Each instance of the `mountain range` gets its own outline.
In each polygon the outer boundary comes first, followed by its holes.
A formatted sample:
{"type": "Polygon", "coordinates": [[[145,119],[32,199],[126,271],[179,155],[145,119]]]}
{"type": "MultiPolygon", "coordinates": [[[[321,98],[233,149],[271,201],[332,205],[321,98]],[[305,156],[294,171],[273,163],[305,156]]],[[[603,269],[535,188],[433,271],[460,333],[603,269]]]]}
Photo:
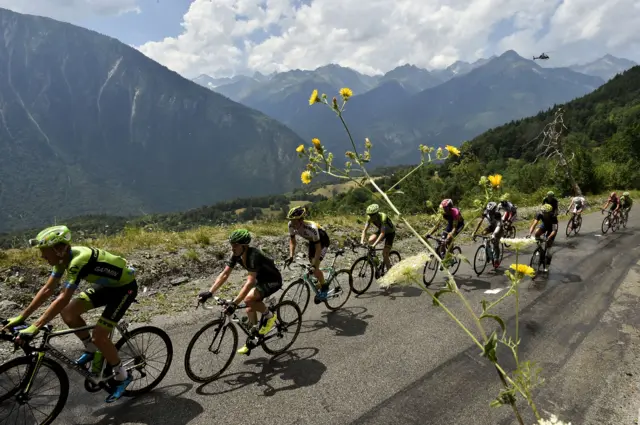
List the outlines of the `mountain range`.
{"type": "MultiPolygon", "coordinates": [[[[227,80],[217,80],[211,89],[270,116],[290,127],[306,141],[317,136],[328,149],[341,153],[348,148],[345,130],[332,111],[318,106],[308,107],[308,98],[313,88],[332,97],[342,87],[350,87],[355,94],[348,104],[344,115],[355,138],[361,142],[366,136],[371,139],[377,151],[373,161],[374,165],[392,165],[418,161],[417,145],[421,143],[429,145],[451,144],[457,145],[495,126],[524,117],[591,92],[603,84],[607,78],[632,66],[633,62],[608,55],[590,64],[561,68],[542,67],[538,62],[523,58],[514,51],[507,52],[471,63],[459,61],[444,69],[431,71],[411,65],[400,66],[381,76],[368,76],[351,69],[332,64],[312,70],[296,70],[269,75],[237,76],[227,80]]],[[[206,80],[206,75],[193,80],[200,83],[206,80]]]]}
{"type": "Polygon", "coordinates": [[[295,149],[303,141],[292,130],[263,114],[201,87],[115,39],[69,24],[42,17],[19,14],[0,8],[0,25],[5,40],[0,45],[0,213],[0,231],[48,223],[71,216],[96,213],[123,215],[183,210],[231,198],[279,193],[299,185],[299,170],[288,165],[297,160],[295,149]]]}

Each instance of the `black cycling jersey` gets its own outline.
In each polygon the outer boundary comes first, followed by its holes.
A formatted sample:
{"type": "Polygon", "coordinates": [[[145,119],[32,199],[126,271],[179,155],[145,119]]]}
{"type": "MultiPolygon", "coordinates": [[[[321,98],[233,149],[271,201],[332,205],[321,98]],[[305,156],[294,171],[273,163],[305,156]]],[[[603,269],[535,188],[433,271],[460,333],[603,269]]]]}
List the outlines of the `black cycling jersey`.
{"type": "Polygon", "coordinates": [[[257,272],[257,282],[277,282],[282,281],[282,277],[273,260],[265,255],[260,249],[253,247],[248,247],[246,253],[246,264],[243,263],[242,259],[242,255],[238,256],[231,256],[229,260],[226,263],[229,267],[234,268],[238,263],[249,272],[257,272]]]}

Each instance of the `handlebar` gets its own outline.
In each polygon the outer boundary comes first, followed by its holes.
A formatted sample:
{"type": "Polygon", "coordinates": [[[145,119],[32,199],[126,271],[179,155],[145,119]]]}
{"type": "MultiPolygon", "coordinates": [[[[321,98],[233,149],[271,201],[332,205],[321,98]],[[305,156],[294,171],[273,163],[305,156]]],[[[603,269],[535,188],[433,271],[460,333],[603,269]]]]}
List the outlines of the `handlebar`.
{"type": "MultiPolygon", "coordinates": [[[[231,304],[232,300],[230,300],[218,297],[219,296],[214,296],[213,299],[217,305],[226,307],[227,305],[231,304]]],[[[203,309],[210,310],[214,308],[214,306],[207,306],[206,303],[207,300],[204,301],[198,300],[198,304],[196,306],[196,310],[201,304],[203,309]]],[[[237,307],[240,308],[245,308],[246,304],[243,302],[237,307]]]]}

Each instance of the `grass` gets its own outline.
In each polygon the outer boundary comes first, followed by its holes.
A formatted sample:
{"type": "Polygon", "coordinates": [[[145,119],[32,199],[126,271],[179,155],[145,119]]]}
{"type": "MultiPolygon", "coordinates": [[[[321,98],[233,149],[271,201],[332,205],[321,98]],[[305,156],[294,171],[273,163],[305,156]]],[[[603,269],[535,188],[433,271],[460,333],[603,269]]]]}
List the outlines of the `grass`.
{"type": "MultiPolygon", "coordinates": [[[[199,261],[196,248],[224,244],[230,231],[237,227],[245,227],[253,234],[259,237],[272,236],[285,237],[287,233],[287,221],[270,218],[264,220],[233,226],[204,226],[191,230],[180,232],[163,231],[141,228],[128,228],[116,235],[85,240],[75,239],[76,244],[85,244],[105,249],[122,256],[139,251],[153,250],[174,253],[184,249],[183,258],[189,261],[199,261]]],[[[364,214],[360,215],[328,216],[313,218],[329,229],[330,235],[339,229],[341,235],[334,238],[342,242],[349,235],[358,239],[364,225],[364,214]]],[[[35,249],[11,249],[0,252],[0,273],[12,267],[35,267],[45,272],[46,266],[35,249]]],[[[527,206],[538,205],[542,197],[534,196],[525,198],[521,197],[516,203],[519,208],[519,217],[518,228],[529,227],[533,214],[526,211],[527,206]]],[[[433,217],[427,214],[408,215],[407,219],[422,235],[431,228],[433,217]]],[[[586,197],[592,209],[597,211],[607,199],[607,194],[586,197]]],[[[471,212],[468,208],[465,212],[465,217],[468,221],[467,229],[470,233],[477,223],[471,216],[471,212]]],[[[398,227],[398,236],[402,238],[411,236],[401,223],[398,227]]],[[[569,198],[560,199],[560,211],[562,215],[570,202],[569,198]]],[[[638,199],[640,191],[631,191],[633,198],[638,199]]]]}

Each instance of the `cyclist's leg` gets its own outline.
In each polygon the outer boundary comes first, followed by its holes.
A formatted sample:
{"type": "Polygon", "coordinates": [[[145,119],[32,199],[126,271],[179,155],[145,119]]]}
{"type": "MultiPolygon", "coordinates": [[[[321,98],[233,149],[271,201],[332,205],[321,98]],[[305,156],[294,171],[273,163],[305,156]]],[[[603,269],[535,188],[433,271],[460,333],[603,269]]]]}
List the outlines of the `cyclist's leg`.
{"type": "Polygon", "coordinates": [[[323,247],[321,250],[320,257],[316,262],[315,260],[316,248],[316,244],[312,242],[309,242],[308,249],[308,260],[315,268],[313,275],[318,280],[318,284],[317,289],[321,289],[324,284],[324,276],[320,268],[320,263],[324,257],[327,249],[323,247]]]}
{"type": "Polygon", "coordinates": [[[493,247],[494,255],[494,264],[499,264],[500,254],[500,242],[503,232],[503,226],[500,224],[498,224],[493,231],[492,236],[493,247]]]}
{"type": "Polygon", "coordinates": [[[395,232],[390,234],[385,234],[384,246],[383,253],[383,259],[385,267],[385,271],[391,268],[391,265],[389,255],[393,245],[393,243],[395,236],[395,232]]]}
{"type": "Polygon", "coordinates": [[[275,323],[277,316],[268,309],[263,300],[276,292],[282,288],[282,281],[276,281],[265,283],[259,282],[249,293],[244,302],[247,304],[248,310],[250,309],[255,312],[260,312],[266,321],[259,330],[259,333],[264,334],[268,333],[275,323]]]}
{"type": "MultiPolygon", "coordinates": [[[[83,292],[76,298],[72,299],[68,305],[60,313],[62,319],[69,328],[79,328],[87,326],[86,321],[80,316],[94,307],[88,297],[87,292],[91,292],[95,289],[91,288],[83,292]]],[[[76,361],[81,364],[84,364],[93,358],[93,353],[98,350],[92,340],[92,336],[88,330],[84,330],[75,333],[77,337],[81,340],[85,347],[85,353],[76,361]]]]}

